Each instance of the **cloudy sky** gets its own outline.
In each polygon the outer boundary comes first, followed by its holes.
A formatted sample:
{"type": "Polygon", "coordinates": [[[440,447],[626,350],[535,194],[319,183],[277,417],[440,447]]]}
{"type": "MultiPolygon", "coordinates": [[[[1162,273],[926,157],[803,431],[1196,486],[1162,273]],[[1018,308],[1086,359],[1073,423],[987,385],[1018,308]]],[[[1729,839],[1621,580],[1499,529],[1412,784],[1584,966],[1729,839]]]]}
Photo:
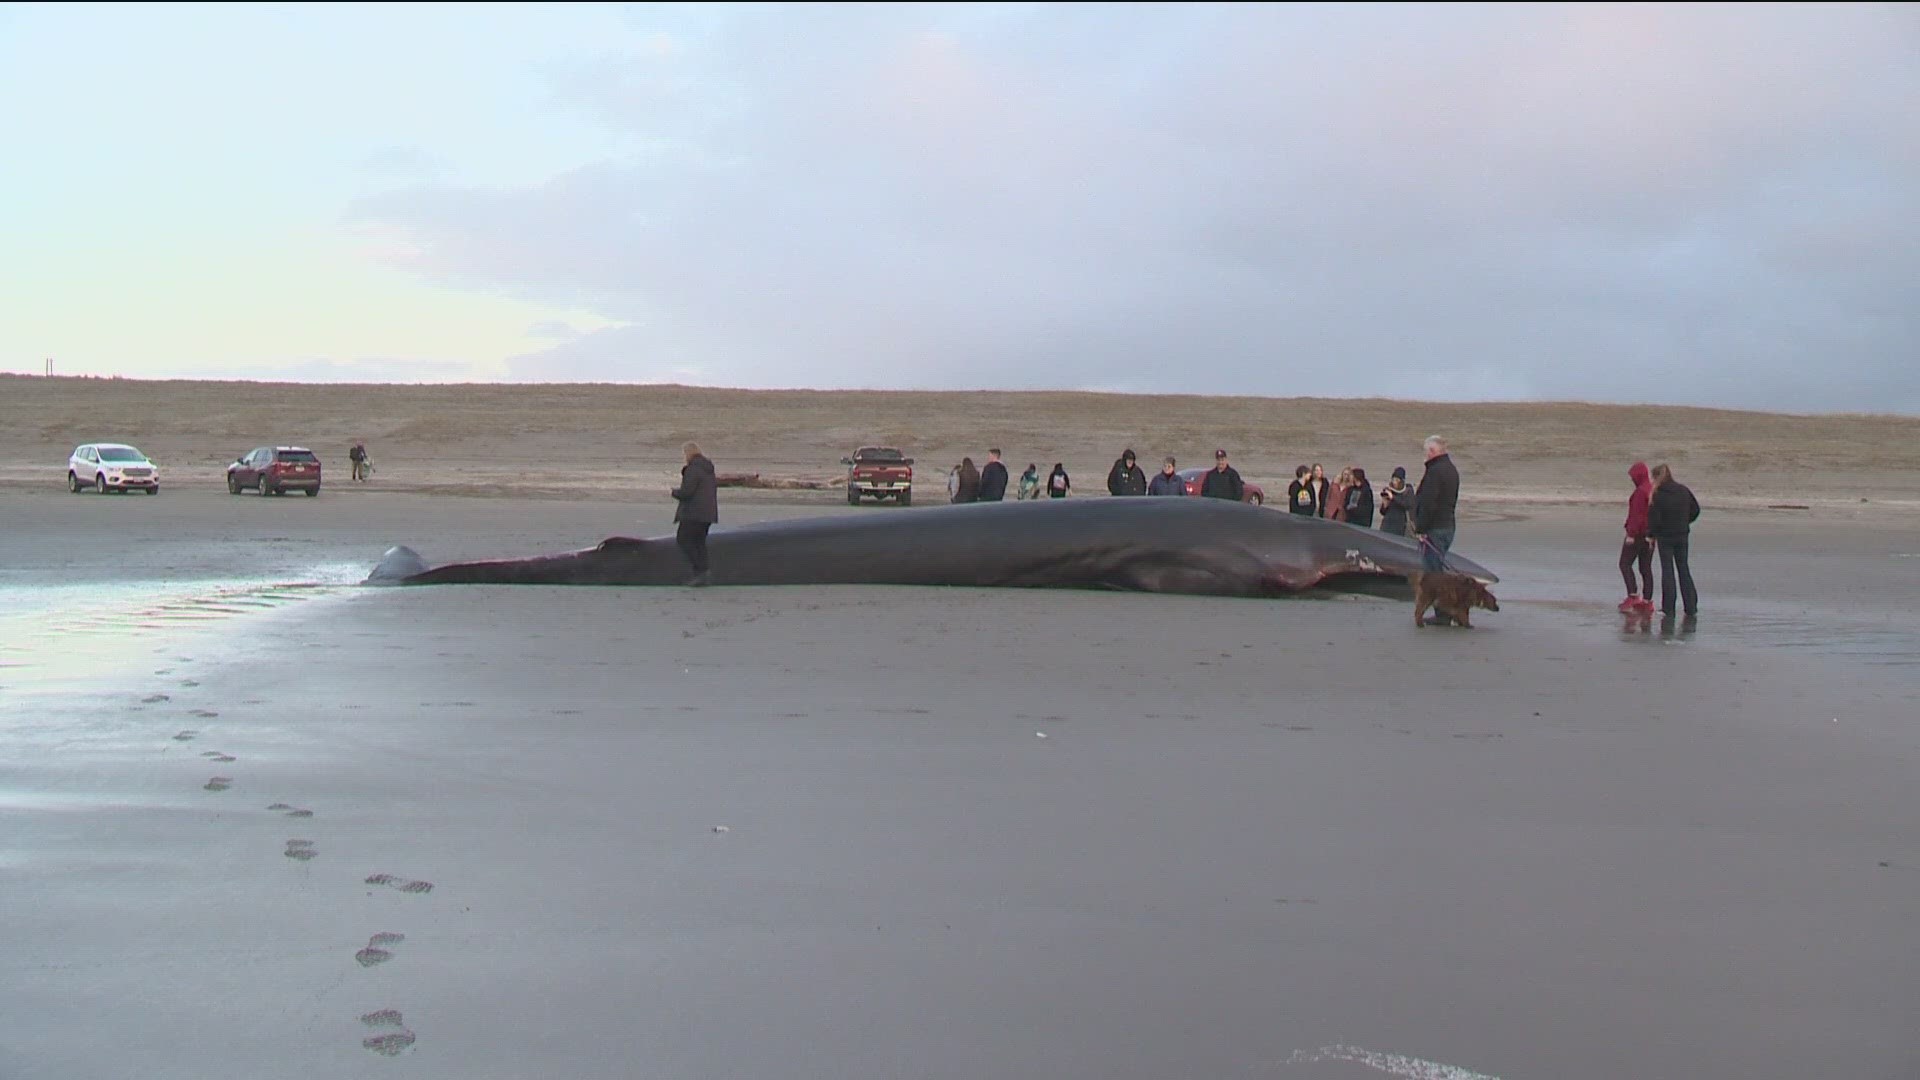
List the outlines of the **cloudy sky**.
{"type": "Polygon", "coordinates": [[[1392,6],[382,6],[0,8],[0,369],[99,373],[389,380],[598,380],[782,387],[1074,388],[1493,399],[1592,399],[1920,413],[1920,7],[1392,6]]]}

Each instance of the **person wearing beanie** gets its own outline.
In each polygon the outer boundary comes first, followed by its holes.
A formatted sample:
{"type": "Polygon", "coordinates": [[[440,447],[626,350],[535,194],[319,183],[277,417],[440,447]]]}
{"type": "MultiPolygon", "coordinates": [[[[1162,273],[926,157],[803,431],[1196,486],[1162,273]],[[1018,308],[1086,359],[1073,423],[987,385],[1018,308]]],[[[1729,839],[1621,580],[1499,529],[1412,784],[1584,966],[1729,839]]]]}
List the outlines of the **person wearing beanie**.
{"type": "Polygon", "coordinates": [[[1391,534],[1403,536],[1407,535],[1409,518],[1414,508],[1414,491],[1406,484],[1407,470],[1403,467],[1396,467],[1389,482],[1380,492],[1380,529],[1391,534]]]}

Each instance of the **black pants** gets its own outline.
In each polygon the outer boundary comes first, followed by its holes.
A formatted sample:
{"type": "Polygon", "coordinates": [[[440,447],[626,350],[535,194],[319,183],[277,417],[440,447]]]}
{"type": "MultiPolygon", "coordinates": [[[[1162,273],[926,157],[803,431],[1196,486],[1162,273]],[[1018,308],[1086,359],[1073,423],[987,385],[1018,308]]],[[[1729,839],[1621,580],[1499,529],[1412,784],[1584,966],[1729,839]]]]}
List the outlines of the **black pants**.
{"type": "Polygon", "coordinates": [[[1656,541],[1660,561],[1662,578],[1661,604],[1664,615],[1672,616],[1675,611],[1675,583],[1677,570],[1680,594],[1687,616],[1696,615],[1698,608],[1698,596],[1688,563],[1689,537],[1683,537],[1661,538],[1656,541]]]}
{"type": "Polygon", "coordinates": [[[1654,555],[1652,542],[1644,538],[1623,542],[1619,565],[1626,587],[1627,596],[1631,598],[1637,593],[1650,603],[1654,594],[1654,581],[1652,566],[1654,555]],[[1641,584],[1637,585],[1634,573],[1634,566],[1637,561],[1641,584]]]}
{"type": "Polygon", "coordinates": [[[709,568],[707,548],[707,540],[711,524],[704,522],[683,522],[678,525],[676,538],[677,546],[686,555],[695,573],[706,573],[709,568]]]}

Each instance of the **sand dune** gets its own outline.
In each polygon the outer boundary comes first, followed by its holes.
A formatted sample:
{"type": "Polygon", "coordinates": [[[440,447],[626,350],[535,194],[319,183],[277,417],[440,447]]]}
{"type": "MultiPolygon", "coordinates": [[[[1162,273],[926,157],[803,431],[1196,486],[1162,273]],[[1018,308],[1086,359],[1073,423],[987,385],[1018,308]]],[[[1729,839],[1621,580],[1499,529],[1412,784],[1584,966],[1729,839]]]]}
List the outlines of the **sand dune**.
{"type": "MultiPolygon", "coordinates": [[[[1624,467],[1635,458],[1667,461],[1715,506],[1756,508],[1784,502],[1849,516],[1920,512],[1920,417],[1800,416],[1667,407],[1570,404],[1442,404],[1387,401],[996,392],[757,391],[626,385],[321,385],[0,376],[0,483],[54,484],[71,446],[97,438],[133,441],[162,462],[175,482],[216,483],[225,463],[256,444],[291,441],[313,447],[344,473],[346,448],[355,437],[369,442],[383,488],[454,493],[572,496],[584,490],[656,485],[673,474],[681,441],[698,439],[725,469],[807,478],[833,477],[844,452],[865,441],[901,445],[939,476],[964,453],[982,461],[988,445],[1002,446],[1012,464],[1065,462],[1082,491],[1098,492],[1113,458],[1130,446],[1149,464],[1170,453],[1193,465],[1225,446],[1248,479],[1281,484],[1298,463],[1361,464],[1380,482],[1396,464],[1418,471],[1420,439],[1432,431],[1451,437],[1473,500],[1612,503],[1620,497],[1624,467]]],[[[779,498],[832,498],[779,492],[779,498]]]]}

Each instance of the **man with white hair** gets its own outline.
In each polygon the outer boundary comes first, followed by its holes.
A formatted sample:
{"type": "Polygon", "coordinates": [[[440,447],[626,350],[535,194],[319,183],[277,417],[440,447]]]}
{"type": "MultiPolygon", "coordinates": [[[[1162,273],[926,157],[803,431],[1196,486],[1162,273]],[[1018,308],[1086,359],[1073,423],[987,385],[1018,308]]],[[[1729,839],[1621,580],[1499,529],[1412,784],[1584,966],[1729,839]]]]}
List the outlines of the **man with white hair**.
{"type": "Polygon", "coordinates": [[[1437,434],[1425,439],[1426,466],[1415,496],[1414,536],[1421,542],[1423,562],[1427,571],[1437,572],[1446,570],[1445,555],[1450,549],[1456,534],[1456,511],[1460,480],[1458,471],[1449,456],[1446,440],[1437,434]]]}

